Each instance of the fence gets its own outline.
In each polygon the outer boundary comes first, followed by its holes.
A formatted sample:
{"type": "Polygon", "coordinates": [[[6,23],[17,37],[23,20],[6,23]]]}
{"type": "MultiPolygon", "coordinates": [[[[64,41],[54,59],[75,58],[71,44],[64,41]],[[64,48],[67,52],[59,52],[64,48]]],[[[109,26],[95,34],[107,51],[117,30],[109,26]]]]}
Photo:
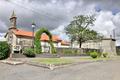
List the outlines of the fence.
{"type": "Polygon", "coordinates": [[[118,47],[116,47],[117,56],[118,55],[120,55],[120,46],[118,47]]]}
{"type": "Polygon", "coordinates": [[[97,52],[100,52],[100,49],[95,49],[81,48],[82,49],[78,48],[56,48],[57,54],[61,56],[88,56],[88,54],[86,53],[95,51],[97,52]]]}

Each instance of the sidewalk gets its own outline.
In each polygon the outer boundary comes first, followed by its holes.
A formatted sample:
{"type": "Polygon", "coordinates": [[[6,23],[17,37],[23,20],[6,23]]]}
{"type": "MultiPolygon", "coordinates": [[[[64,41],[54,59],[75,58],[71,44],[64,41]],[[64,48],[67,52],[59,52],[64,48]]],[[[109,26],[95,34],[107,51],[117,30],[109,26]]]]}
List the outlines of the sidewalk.
{"type": "Polygon", "coordinates": [[[3,63],[13,65],[18,65],[23,64],[25,63],[21,61],[9,60],[11,59],[7,59],[5,60],[1,60],[0,62],[3,63]]]}

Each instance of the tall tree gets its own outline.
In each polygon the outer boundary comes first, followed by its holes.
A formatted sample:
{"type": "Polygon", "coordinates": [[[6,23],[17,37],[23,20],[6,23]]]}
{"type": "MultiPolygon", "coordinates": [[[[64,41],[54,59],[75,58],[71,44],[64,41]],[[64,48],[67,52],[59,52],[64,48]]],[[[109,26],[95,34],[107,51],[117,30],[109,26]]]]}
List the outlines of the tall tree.
{"type": "Polygon", "coordinates": [[[79,43],[79,48],[81,48],[82,43],[86,41],[87,40],[91,40],[100,38],[99,37],[99,36],[97,32],[93,30],[91,30],[87,27],[94,25],[95,18],[93,17],[95,16],[89,16],[82,15],[78,16],[75,16],[73,19],[75,20],[71,21],[71,22],[65,29],[67,35],[68,33],[68,35],[71,40],[71,42],[76,41],[79,43]]]}

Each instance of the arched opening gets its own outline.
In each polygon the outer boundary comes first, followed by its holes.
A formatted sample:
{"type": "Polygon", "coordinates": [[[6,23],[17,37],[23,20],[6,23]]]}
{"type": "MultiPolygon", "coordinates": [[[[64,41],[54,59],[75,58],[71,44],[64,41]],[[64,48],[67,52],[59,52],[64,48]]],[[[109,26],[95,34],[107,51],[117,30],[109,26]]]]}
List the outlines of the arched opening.
{"type": "Polygon", "coordinates": [[[56,53],[56,51],[52,41],[52,34],[45,28],[40,28],[35,34],[35,49],[36,53],[39,53],[37,54],[42,53],[42,51],[41,40],[40,39],[42,34],[44,33],[48,35],[49,39],[48,43],[50,44],[50,53],[56,53]]]}

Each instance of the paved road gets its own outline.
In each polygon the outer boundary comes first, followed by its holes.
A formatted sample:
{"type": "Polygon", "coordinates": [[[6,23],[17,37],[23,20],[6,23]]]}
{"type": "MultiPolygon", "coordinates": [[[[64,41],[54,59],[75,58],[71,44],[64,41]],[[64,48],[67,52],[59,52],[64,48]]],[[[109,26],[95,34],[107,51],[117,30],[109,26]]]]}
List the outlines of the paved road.
{"type": "Polygon", "coordinates": [[[63,68],[57,69],[52,71],[48,69],[46,69],[39,67],[31,66],[26,64],[13,66],[14,65],[9,65],[1,63],[0,64],[0,80],[120,80],[120,61],[110,61],[108,62],[100,62],[85,64],[80,64],[76,65],[63,68]]]}

